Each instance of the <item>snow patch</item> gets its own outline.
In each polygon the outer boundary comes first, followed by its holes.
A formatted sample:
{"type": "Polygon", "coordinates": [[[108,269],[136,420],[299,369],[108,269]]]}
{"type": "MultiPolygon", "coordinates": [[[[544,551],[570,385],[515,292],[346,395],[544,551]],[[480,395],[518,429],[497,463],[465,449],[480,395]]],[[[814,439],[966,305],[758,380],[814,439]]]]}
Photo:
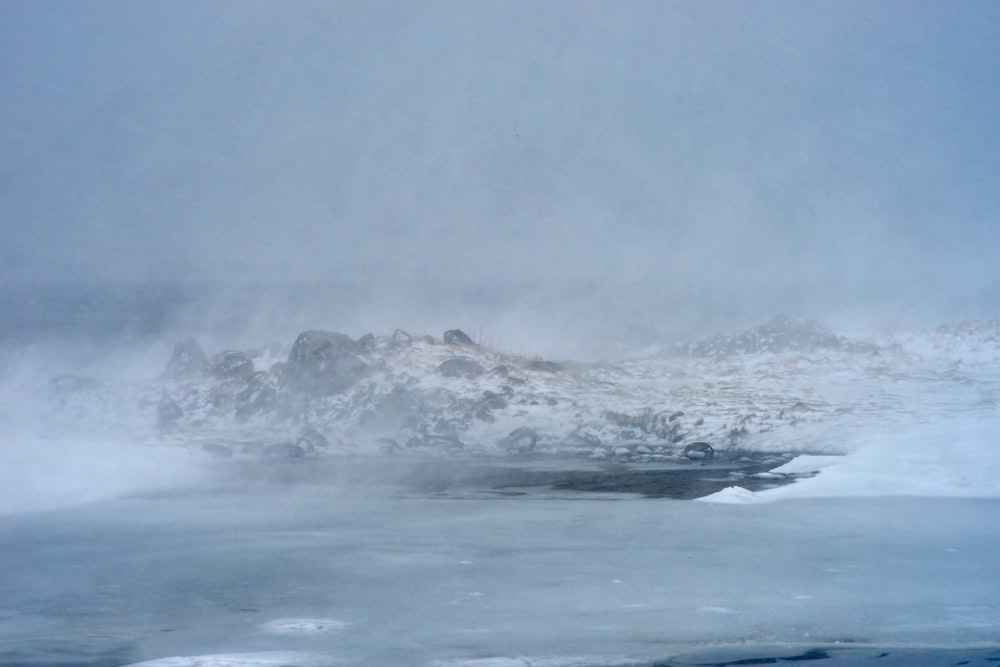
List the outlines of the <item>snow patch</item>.
{"type": "Polygon", "coordinates": [[[739,486],[731,486],[723,490],[696,500],[702,502],[725,504],[744,504],[766,502],[767,500],[759,494],[739,486]]]}
{"type": "Polygon", "coordinates": [[[200,655],[170,657],[130,664],[124,667],[324,667],[342,664],[342,661],[330,657],[312,653],[282,651],[280,652],[262,652],[200,655]]]}

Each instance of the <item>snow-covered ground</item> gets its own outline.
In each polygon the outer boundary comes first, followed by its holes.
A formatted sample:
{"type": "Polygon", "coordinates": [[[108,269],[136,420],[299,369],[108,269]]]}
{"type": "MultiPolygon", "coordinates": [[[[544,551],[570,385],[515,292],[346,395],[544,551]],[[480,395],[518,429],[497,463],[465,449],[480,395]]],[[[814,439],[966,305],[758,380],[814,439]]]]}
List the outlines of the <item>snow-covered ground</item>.
{"type": "Polygon", "coordinates": [[[62,374],[37,386],[13,373],[4,388],[5,443],[0,527],[0,662],[24,665],[215,667],[298,665],[410,665],[442,667],[735,664],[740,660],[825,660],[824,664],[989,664],[1000,656],[1000,589],[994,575],[1000,490],[1000,323],[963,324],[915,332],[836,336],[811,323],[783,318],[752,329],[602,363],[538,360],[430,339],[375,338],[357,352],[365,364],[348,388],[327,394],[296,392],[286,376],[292,345],[241,351],[254,370],[227,377],[212,369],[242,365],[241,357],[212,354],[194,375],[162,377],[166,359],[147,375],[62,374]],[[430,463],[544,467],[566,462],[596,470],[710,469],[718,461],[757,452],[780,453],[783,464],[762,475],[798,481],[755,493],[736,482],[699,502],[645,499],[628,493],[414,486],[376,471],[430,463]],[[685,445],[708,442],[716,451],[715,461],[684,456],[685,445]],[[443,374],[441,365],[457,357],[477,363],[468,374],[443,374]]]}
{"type": "Polygon", "coordinates": [[[117,489],[115,478],[142,478],[149,467],[159,476],[192,467],[182,459],[166,464],[177,448],[199,461],[212,455],[249,459],[264,457],[365,457],[481,459],[552,458],[629,465],[686,461],[683,448],[695,442],[708,443],[720,457],[739,452],[770,452],[801,457],[774,474],[822,472],[814,478],[756,496],[732,488],[712,500],[734,502],[822,495],[898,495],[997,496],[1000,491],[1000,416],[1000,322],[967,323],[917,331],[841,336],[815,323],[791,318],[777,318],[753,329],[650,350],[618,362],[590,363],[520,357],[475,345],[405,334],[349,340],[342,354],[357,366],[331,390],[301,389],[291,380],[292,345],[276,343],[241,351],[218,351],[186,367],[176,359],[160,359],[154,371],[123,381],[97,367],[90,375],[58,374],[33,391],[6,384],[6,430],[29,443],[9,450],[15,494],[6,495],[8,511],[28,501],[27,483],[44,491],[46,474],[63,495],[87,483],[71,473],[82,468],[117,489]],[[62,475],[60,461],[72,463],[62,475]]]}

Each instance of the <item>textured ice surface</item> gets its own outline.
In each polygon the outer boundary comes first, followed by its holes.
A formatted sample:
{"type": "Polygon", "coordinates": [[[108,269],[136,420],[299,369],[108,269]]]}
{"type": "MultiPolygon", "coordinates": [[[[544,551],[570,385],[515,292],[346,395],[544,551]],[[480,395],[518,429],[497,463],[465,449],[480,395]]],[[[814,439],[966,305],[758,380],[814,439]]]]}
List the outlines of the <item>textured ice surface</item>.
{"type": "Polygon", "coordinates": [[[133,664],[128,667],[331,667],[342,663],[328,657],[310,653],[273,651],[273,652],[237,653],[162,658],[133,664]]]}
{"type": "Polygon", "coordinates": [[[819,498],[750,505],[725,505],[574,493],[530,492],[517,496],[448,496],[398,489],[232,482],[223,485],[139,496],[55,511],[0,517],[0,664],[54,664],[43,638],[58,638],[62,645],[129,657],[120,664],[181,656],[227,656],[230,660],[271,659],[269,652],[302,651],[334,664],[399,665],[527,660],[532,664],[609,664],[614,658],[643,664],[712,647],[781,644],[800,652],[829,645],[890,646],[909,648],[994,646],[1000,629],[1000,588],[995,576],[997,499],[819,498]]]}

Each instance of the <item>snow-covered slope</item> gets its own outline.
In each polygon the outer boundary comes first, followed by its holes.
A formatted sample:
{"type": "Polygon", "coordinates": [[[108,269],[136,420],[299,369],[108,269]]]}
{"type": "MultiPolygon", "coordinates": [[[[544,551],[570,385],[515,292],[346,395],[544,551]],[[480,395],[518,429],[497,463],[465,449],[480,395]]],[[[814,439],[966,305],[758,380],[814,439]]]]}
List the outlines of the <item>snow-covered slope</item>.
{"type": "MultiPolygon", "coordinates": [[[[411,336],[403,331],[356,340],[329,332],[304,332],[296,342],[205,355],[195,341],[179,343],[162,376],[124,387],[102,378],[58,377],[49,383],[56,416],[49,424],[83,431],[128,432],[130,439],[150,444],[175,445],[224,457],[369,455],[484,457],[562,456],[623,463],[645,463],[678,460],[693,443],[706,443],[715,450],[834,455],[852,454],[899,475],[931,473],[936,465],[960,462],[971,470],[988,470],[997,433],[992,421],[1000,401],[1000,321],[969,323],[916,332],[897,332],[851,337],[837,335],[812,322],[782,316],[753,329],[670,346],[636,359],[599,363],[543,360],[511,355],[476,344],[455,329],[441,338],[411,336]]],[[[985,492],[994,488],[988,471],[972,478],[955,477],[950,485],[985,492]]],[[[878,481],[864,487],[879,493],[878,481]]],[[[918,493],[922,485],[902,485],[918,493]]]]}

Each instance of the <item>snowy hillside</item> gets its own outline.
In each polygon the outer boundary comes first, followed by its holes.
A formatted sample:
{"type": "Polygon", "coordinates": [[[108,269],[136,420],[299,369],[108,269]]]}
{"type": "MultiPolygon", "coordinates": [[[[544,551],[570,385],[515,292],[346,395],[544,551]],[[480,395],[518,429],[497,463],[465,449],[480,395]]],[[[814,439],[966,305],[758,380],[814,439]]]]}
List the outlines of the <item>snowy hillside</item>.
{"type": "MultiPolygon", "coordinates": [[[[669,462],[705,454],[703,442],[715,451],[815,454],[851,454],[905,430],[936,428],[946,439],[969,419],[990,418],[1000,401],[1000,322],[967,323],[923,331],[851,337],[836,334],[814,322],[780,316],[756,328],[678,344],[624,362],[588,363],[520,357],[478,345],[457,329],[441,337],[413,336],[403,331],[357,339],[331,332],[305,331],[291,345],[275,343],[248,350],[205,353],[194,339],[178,343],[161,376],[138,386],[118,386],[101,378],[62,376],[50,381],[51,398],[63,426],[130,430],[135,439],[151,444],[176,445],[223,457],[292,457],[355,455],[486,457],[560,456],[621,463],[669,462]]],[[[878,451],[899,461],[914,451],[878,451]]],[[[931,445],[947,452],[951,445],[940,441],[931,445]]]]}

